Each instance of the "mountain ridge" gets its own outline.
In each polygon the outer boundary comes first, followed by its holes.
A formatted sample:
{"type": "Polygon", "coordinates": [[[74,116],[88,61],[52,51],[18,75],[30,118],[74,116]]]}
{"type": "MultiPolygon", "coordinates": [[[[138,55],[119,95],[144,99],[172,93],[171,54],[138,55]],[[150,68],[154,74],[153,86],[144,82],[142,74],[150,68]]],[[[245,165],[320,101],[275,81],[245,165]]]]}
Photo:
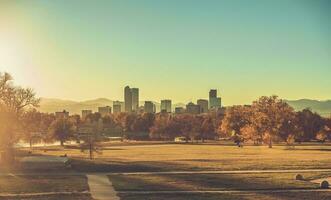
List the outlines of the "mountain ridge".
{"type": "MultiPolygon", "coordinates": [[[[105,106],[113,106],[113,100],[106,98],[99,98],[81,101],[77,101],[61,99],[57,98],[41,98],[40,107],[38,108],[41,112],[45,112],[52,113],[58,111],[66,110],[73,114],[81,114],[81,110],[91,110],[95,112],[97,111],[98,107],[105,106]]],[[[310,108],[311,110],[320,114],[320,115],[329,117],[331,114],[331,100],[324,100],[302,99],[296,100],[285,100],[288,104],[292,106],[296,111],[302,110],[306,108],[310,108]]],[[[182,107],[186,105],[183,103],[176,103],[171,107],[182,107]]],[[[151,101],[156,105],[156,110],[159,111],[160,109],[160,103],[155,101],[151,101]]],[[[143,105],[144,101],[139,101],[140,105],[143,105]]]]}

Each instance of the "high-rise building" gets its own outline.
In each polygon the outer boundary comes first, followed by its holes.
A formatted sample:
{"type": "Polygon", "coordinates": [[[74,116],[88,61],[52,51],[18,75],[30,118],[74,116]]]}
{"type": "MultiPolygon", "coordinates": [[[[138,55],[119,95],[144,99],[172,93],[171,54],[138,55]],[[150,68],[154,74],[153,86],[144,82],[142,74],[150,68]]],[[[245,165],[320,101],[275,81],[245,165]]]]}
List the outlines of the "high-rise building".
{"type": "Polygon", "coordinates": [[[118,101],[114,101],[113,104],[113,113],[118,113],[122,112],[122,110],[124,106],[123,107],[123,102],[118,101]]]}
{"type": "Polygon", "coordinates": [[[191,102],[187,104],[186,107],[186,112],[192,114],[200,114],[200,106],[195,104],[191,102]]]}
{"type": "Polygon", "coordinates": [[[214,98],[212,97],[216,98],[217,96],[217,90],[215,89],[211,89],[209,92],[209,98],[214,98]]]}
{"type": "Polygon", "coordinates": [[[215,89],[211,89],[209,93],[209,108],[212,109],[217,109],[221,108],[221,97],[217,97],[217,90],[215,89]]]}
{"type": "Polygon", "coordinates": [[[136,111],[137,113],[139,106],[139,89],[137,88],[133,88],[131,89],[132,103],[132,111],[136,111]]]}
{"type": "Polygon", "coordinates": [[[200,113],[204,113],[208,112],[208,100],[204,99],[201,99],[197,100],[197,105],[201,106],[200,107],[200,113]]]}
{"type": "Polygon", "coordinates": [[[155,104],[154,106],[153,102],[149,101],[145,101],[144,106],[144,112],[149,113],[155,113],[155,104]]]}
{"type": "Polygon", "coordinates": [[[125,112],[132,112],[132,95],[131,90],[129,86],[126,86],[124,89],[124,96],[125,108],[125,112]]]}
{"type": "Polygon", "coordinates": [[[99,106],[98,111],[101,115],[102,116],[107,116],[105,115],[111,114],[111,107],[110,106],[106,106],[104,107],[100,107],[99,106]]]}
{"type": "Polygon", "coordinates": [[[161,100],[161,112],[164,112],[171,113],[171,108],[172,104],[171,100],[161,100]]]}
{"type": "Polygon", "coordinates": [[[88,115],[92,114],[92,110],[82,110],[82,119],[85,119],[88,115]]]}

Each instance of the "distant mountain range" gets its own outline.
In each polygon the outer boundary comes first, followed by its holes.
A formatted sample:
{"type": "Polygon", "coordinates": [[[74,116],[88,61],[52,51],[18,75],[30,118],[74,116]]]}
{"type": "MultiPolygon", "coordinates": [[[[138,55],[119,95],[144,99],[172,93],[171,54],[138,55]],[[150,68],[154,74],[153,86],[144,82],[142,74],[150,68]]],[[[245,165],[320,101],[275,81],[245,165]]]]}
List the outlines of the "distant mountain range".
{"type": "Polygon", "coordinates": [[[302,99],[298,100],[286,100],[286,102],[290,105],[297,111],[302,110],[306,108],[310,108],[313,111],[318,113],[323,116],[328,117],[330,117],[331,115],[331,100],[321,101],[317,100],[305,99],[302,99]]]}
{"type": "MultiPolygon", "coordinates": [[[[38,108],[41,112],[52,113],[59,111],[65,110],[70,112],[70,114],[81,114],[82,109],[83,110],[91,110],[95,112],[98,110],[98,107],[107,106],[113,106],[113,100],[112,100],[105,98],[100,98],[91,100],[83,101],[78,101],[66,100],[50,98],[41,98],[40,107],[38,108]]],[[[160,103],[158,102],[153,102],[155,105],[157,113],[158,112],[160,111],[160,103]]],[[[186,104],[179,103],[177,104],[173,104],[173,109],[176,107],[184,107],[185,105],[186,104]]],[[[140,105],[144,105],[144,101],[140,101],[139,103],[140,105]]]]}
{"type": "MultiPolygon", "coordinates": [[[[106,98],[100,98],[92,100],[82,101],[76,101],[57,99],[46,98],[42,98],[39,109],[40,111],[45,112],[52,113],[58,111],[66,110],[73,114],[81,114],[81,110],[87,109],[88,110],[97,111],[98,107],[105,106],[113,106],[113,101],[106,98]]],[[[323,116],[331,116],[331,100],[323,101],[314,100],[306,99],[301,99],[299,100],[286,100],[287,103],[293,107],[297,111],[307,108],[309,108],[323,116]]],[[[156,112],[160,111],[160,102],[153,102],[156,106],[156,112]]],[[[186,105],[182,103],[172,105],[173,109],[176,107],[183,107],[186,105]]],[[[142,100],[139,105],[143,105],[144,103],[142,100]]]]}

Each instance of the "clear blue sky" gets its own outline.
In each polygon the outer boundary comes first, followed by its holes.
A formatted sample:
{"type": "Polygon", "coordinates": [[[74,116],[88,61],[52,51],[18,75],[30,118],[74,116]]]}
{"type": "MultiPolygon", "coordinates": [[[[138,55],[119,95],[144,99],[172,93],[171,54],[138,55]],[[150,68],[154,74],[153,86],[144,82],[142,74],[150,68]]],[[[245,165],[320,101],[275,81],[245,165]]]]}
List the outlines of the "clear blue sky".
{"type": "Polygon", "coordinates": [[[123,88],[126,84],[140,88],[141,100],[157,100],[169,98],[176,102],[194,101],[198,98],[207,98],[209,88],[217,88],[226,105],[248,103],[262,95],[276,94],[283,98],[292,99],[306,98],[319,99],[331,99],[331,1],[325,0],[210,0],[204,1],[190,0],[148,0],[86,1],[82,0],[30,1],[0,0],[0,71],[9,71],[15,77],[18,84],[34,88],[39,96],[81,100],[102,97],[123,100],[123,88]]]}

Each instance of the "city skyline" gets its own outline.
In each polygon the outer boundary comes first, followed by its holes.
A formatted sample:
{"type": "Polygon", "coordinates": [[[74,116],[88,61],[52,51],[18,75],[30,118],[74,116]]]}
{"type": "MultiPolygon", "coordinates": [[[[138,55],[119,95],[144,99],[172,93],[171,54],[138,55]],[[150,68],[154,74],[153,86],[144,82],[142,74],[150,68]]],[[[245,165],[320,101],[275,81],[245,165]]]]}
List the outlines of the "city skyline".
{"type": "Polygon", "coordinates": [[[224,105],[247,104],[261,96],[277,95],[285,99],[313,99],[322,100],[331,99],[330,93],[331,39],[329,1],[320,0],[314,1],[264,1],[258,0],[233,2],[229,1],[191,2],[163,1],[101,1],[97,4],[87,1],[36,1],[32,3],[23,1],[0,1],[0,71],[6,71],[12,74],[16,84],[33,88],[40,97],[76,100],[80,101],[102,97],[113,99],[122,99],[122,89],[126,84],[141,88],[140,99],[159,101],[168,98],[175,102],[187,102],[206,97],[204,92],[212,88],[219,88],[224,105]]]}

